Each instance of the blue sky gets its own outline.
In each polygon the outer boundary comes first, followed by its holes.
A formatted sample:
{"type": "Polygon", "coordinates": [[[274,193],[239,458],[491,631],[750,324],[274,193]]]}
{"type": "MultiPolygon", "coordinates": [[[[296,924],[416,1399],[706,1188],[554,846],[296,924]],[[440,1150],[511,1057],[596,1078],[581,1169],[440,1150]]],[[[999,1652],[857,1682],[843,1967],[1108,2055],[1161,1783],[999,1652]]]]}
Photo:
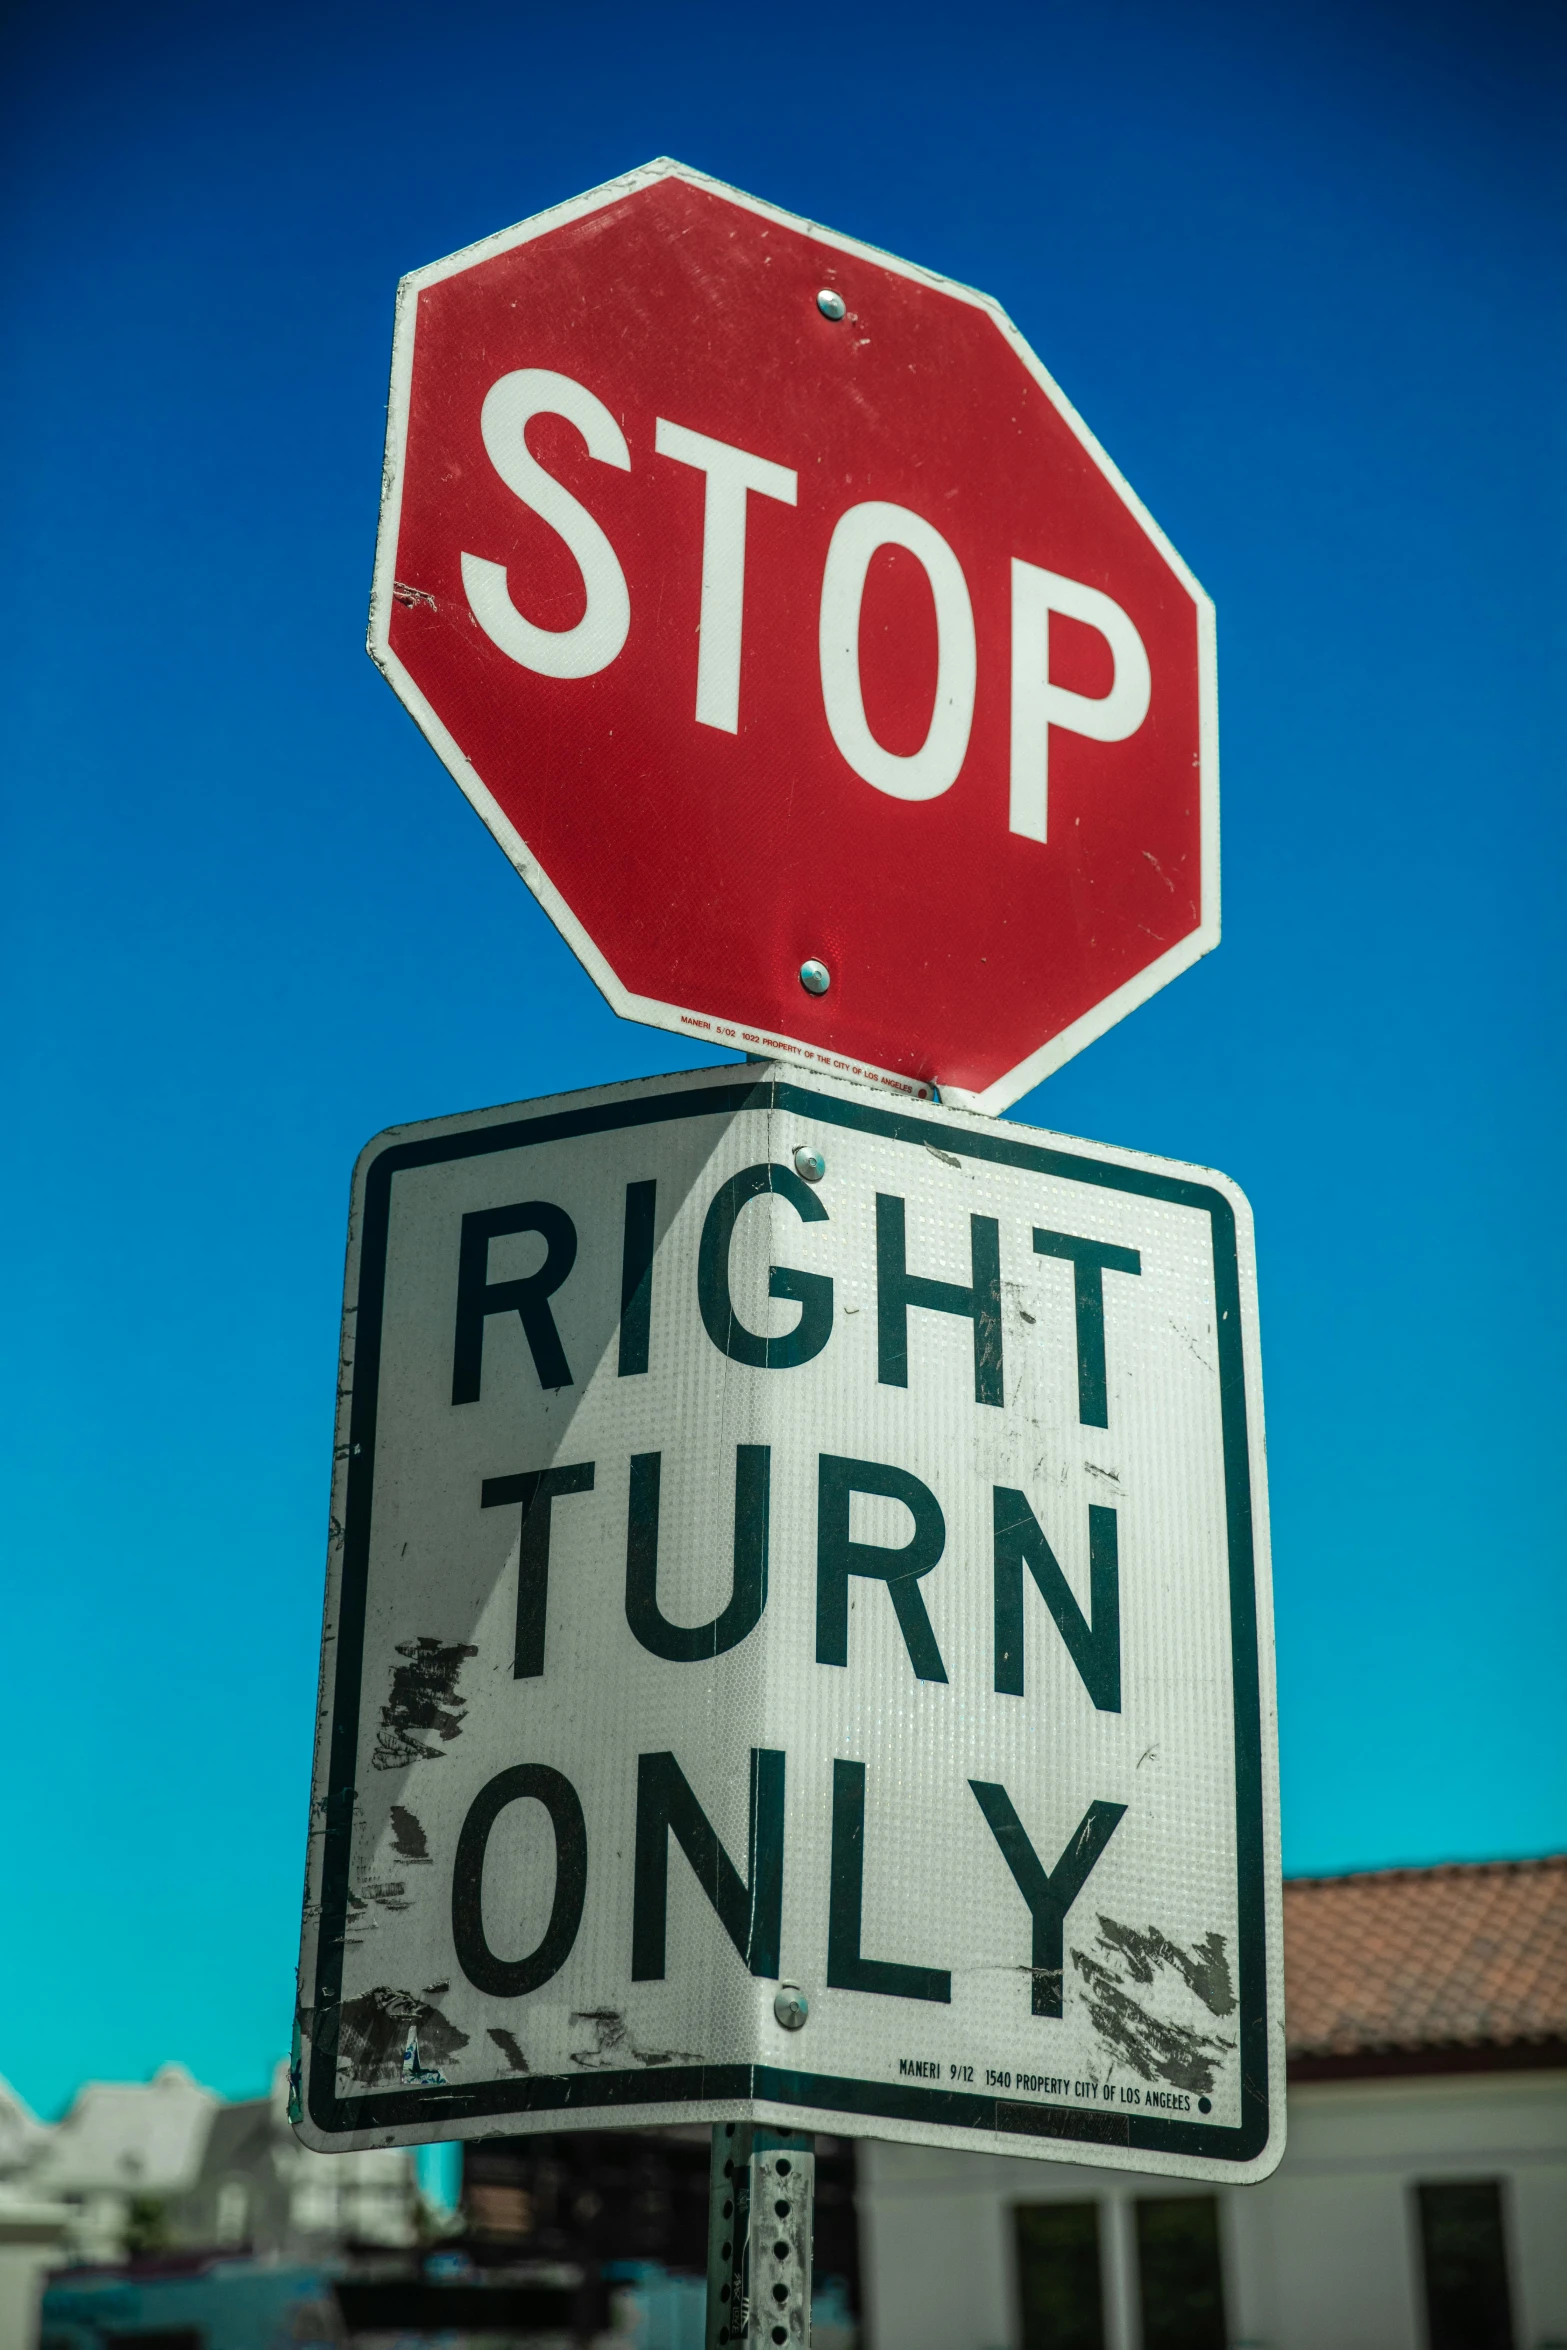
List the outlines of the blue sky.
{"type": "Polygon", "coordinates": [[[1543,1851],[1567,1841],[1561,1730],[1562,869],[1561,18],[1548,8],[1330,5],[870,6],[777,15],[711,5],[94,9],[64,1],[12,14],[6,67],[5,536],[0,701],[6,783],[8,1749],[14,1761],[0,2070],[47,2112],[85,2075],[138,2076],[171,2055],[231,2094],[256,2089],[287,2042],[305,1820],[347,1174],[358,1146],[388,1122],[710,1059],[612,1018],[363,655],[394,283],[401,273],[662,151],[995,293],[1019,323],[1218,603],[1227,935],[1219,951],[1018,1106],[1026,1119],[1222,1166],[1249,1190],[1258,1219],[1275,1527],[1286,1863],[1294,1872],[1543,1851]]]}

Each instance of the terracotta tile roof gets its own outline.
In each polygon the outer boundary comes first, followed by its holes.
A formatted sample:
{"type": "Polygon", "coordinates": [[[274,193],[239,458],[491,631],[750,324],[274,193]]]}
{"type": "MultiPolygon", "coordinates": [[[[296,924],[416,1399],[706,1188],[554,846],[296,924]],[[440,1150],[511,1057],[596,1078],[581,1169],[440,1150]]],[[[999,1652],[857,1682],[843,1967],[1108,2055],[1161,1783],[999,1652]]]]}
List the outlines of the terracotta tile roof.
{"type": "Polygon", "coordinates": [[[1358,2071],[1448,2069],[1449,2065],[1567,2062],[1567,1853],[1539,1860],[1416,1868],[1287,1881],[1284,1890],[1287,2040],[1292,2074],[1300,2078],[1358,2071]]]}

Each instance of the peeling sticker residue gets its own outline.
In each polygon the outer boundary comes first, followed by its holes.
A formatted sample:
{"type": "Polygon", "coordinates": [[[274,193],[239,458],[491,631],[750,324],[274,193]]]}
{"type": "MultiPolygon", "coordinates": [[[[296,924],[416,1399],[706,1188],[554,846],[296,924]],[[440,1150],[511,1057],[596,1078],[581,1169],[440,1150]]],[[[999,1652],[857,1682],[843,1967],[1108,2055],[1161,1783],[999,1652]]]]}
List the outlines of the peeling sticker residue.
{"type": "Polygon", "coordinates": [[[445,2086],[445,2076],[438,2068],[425,2065],[421,2053],[417,2031],[411,2030],[403,2052],[401,2074],[404,2083],[417,2086],[445,2086]]]}
{"type": "Polygon", "coordinates": [[[393,1805],[389,1811],[395,1852],[399,1860],[410,1865],[431,1865],[425,1832],[420,1822],[412,1812],[403,1806],[393,1805]]]}
{"type": "Polygon", "coordinates": [[[503,2028],[489,2027],[486,2034],[499,2050],[514,2073],[525,2075],[531,2071],[525,2055],[513,2033],[503,2028]]]}
{"type": "Polygon", "coordinates": [[[363,1886],[364,1897],[380,1906],[395,1911],[406,1910],[409,1905],[404,1882],[394,1879],[378,1882],[365,1882],[363,1886]]]}
{"type": "Polygon", "coordinates": [[[457,1683],[464,1661],[478,1653],[474,1645],[445,1644],[427,1635],[397,1645],[396,1654],[407,1661],[393,1668],[390,1696],[383,1710],[371,1761],[374,1768],[385,1770],[401,1768],[420,1759],[440,1759],[440,1749],[419,1733],[434,1733],[447,1743],[459,1736],[467,1704],[457,1697],[457,1683]]]}
{"type": "Polygon", "coordinates": [[[1171,2011],[1171,2003],[1180,1999],[1177,1981],[1213,2017],[1233,2013],[1235,2000],[1224,1936],[1209,1932],[1189,1951],[1152,1926],[1144,1933],[1101,1915],[1097,1957],[1074,1947],[1072,1954],[1090,2019],[1112,2061],[1124,2062],[1145,2081],[1161,2080],[1176,2088],[1206,2095],[1214,2088],[1215,2068],[1235,2049],[1235,2039],[1205,2029],[1171,2011]],[[1152,1988],[1156,2001],[1138,1999],[1130,1985],[1152,1988]]]}
{"type": "Polygon", "coordinates": [[[372,2087],[399,2082],[412,2077],[407,2070],[410,2046],[419,2078],[428,2078],[426,2068],[436,2068],[458,2054],[470,2037],[448,2021],[438,2009],[413,1994],[388,1986],[378,1986],[343,2005],[340,2014],[339,2051],[341,2065],[356,2081],[372,2087]]]}
{"type": "Polygon", "coordinates": [[[570,2051],[570,2062],[584,2070],[620,2069],[630,2062],[652,2067],[674,2064],[698,2063],[702,2060],[697,2052],[676,2050],[650,2051],[635,2045],[624,2017],[617,2009],[572,2012],[571,2024],[590,2026],[594,2035],[592,2047],[570,2051]]]}
{"type": "Polygon", "coordinates": [[[1189,1988],[1216,2018],[1233,2014],[1236,2002],[1224,1937],[1214,1932],[1204,1936],[1189,1952],[1151,1926],[1144,1934],[1103,1915],[1099,1916],[1100,1942],[1121,1955],[1135,1982],[1152,1985],[1157,1967],[1172,1966],[1183,1976],[1189,1988]]]}

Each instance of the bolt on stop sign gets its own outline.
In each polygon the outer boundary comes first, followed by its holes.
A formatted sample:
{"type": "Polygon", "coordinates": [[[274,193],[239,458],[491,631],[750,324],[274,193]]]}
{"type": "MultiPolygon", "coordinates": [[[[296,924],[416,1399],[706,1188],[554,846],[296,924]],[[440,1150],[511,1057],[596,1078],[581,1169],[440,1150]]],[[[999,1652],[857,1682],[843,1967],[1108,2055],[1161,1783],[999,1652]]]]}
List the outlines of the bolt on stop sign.
{"type": "Polygon", "coordinates": [[[398,694],[619,1013],[643,1021],[998,1112],[1218,942],[1216,697],[1211,604],[1007,317],[989,298],[775,209],[663,160],[409,276],[400,292],[370,649],[398,694]]]}

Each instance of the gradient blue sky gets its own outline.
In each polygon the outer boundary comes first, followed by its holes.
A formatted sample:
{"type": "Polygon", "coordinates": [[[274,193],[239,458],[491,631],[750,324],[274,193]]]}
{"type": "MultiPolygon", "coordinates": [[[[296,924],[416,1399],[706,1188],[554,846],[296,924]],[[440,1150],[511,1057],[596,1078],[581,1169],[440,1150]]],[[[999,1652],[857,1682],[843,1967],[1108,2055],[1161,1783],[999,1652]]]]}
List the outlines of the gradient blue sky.
{"type": "Polygon", "coordinates": [[[1302,4],[750,7],[35,5],[11,14],[0,128],[10,178],[0,398],[6,447],[0,701],[8,789],[6,1502],[9,1808],[0,2070],[47,2112],[85,2075],[137,2076],[172,2056],[231,2094],[256,2089],[288,2038],[307,1790],[346,1187],[357,1146],[387,1122],[689,1063],[679,1041],[613,1019],[363,655],[394,283],[402,272],[663,151],[997,294],[1218,602],[1227,936],[1219,951],[1019,1106],[1030,1120],[1219,1165],[1249,1189],[1259,1230],[1276,1547],[1286,1863],[1294,1872],[1538,1851],[1567,1842],[1562,1730],[1562,957],[1561,503],[1563,18],[1552,8],[1302,4]]]}

